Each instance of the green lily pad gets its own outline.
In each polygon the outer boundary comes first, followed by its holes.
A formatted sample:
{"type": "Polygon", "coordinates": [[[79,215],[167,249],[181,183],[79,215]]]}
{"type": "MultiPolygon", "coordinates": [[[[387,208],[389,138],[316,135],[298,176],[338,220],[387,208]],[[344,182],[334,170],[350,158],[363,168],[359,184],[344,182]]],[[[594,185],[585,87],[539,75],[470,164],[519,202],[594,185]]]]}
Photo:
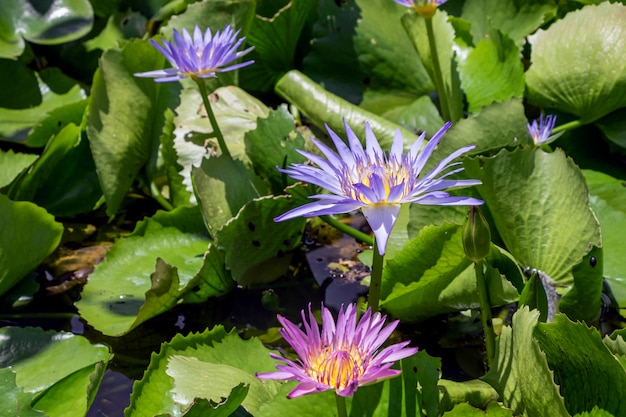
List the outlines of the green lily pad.
{"type": "Polygon", "coordinates": [[[33,163],[38,157],[36,154],[15,153],[11,150],[5,151],[0,150],[0,165],[3,168],[0,172],[0,188],[1,188],[11,183],[22,171],[33,163]]]}
{"type": "Polygon", "coordinates": [[[30,147],[43,147],[66,126],[72,123],[77,126],[81,125],[84,114],[87,104],[87,99],[59,106],[48,112],[47,116],[39,121],[33,128],[28,135],[25,144],[30,147]]]}
{"type": "Polygon", "coordinates": [[[273,394],[267,390],[261,381],[252,373],[247,372],[233,366],[217,363],[202,361],[194,357],[179,355],[173,355],[169,359],[166,373],[174,379],[174,388],[173,393],[175,402],[182,404],[191,404],[195,398],[205,398],[215,401],[219,401],[223,398],[228,398],[233,387],[243,384],[247,385],[249,389],[248,393],[242,403],[243,407],[250,412],[254,412],[262,403],[270,401],[273,394]]]}
{"type": "Polygon", "coordinates": [[[370,92],[366,92],[368,104],[362,103],[361,106],[382,116],[408,129],[412,129],[417,132],[426,132],[427,136],[431,137],[440,129],[444,122],[437,108],[429,96],[423,96],[411,101],[402,100],[397,105],[392,103],[388,104],[389,99],[394,100],[393,96],[382,92],[377,93],[381,99],[372,98],[370,92]],[[375,101],[381,108],[372,108],[375,101]]]}
{"type": "Polygon", "coordinates": [[[223,227],[231,218],[235,217],[238,211],[249,202],[263,194],[265,185],[254,175],[253,171],[245,166],[242,161],[230,158],[224,155],[203,160],[200,168],[192,167],[192,177],[195,193],[201,207],[205,223],[211,235],[215,236],[219,229],[223,227]]]}
{"type": "Polygon", "coordinates": [[[182,294],[176,291],[178,287],[186,285],[201,269],[204,262],[203,255],[207,250],[209,239],[183,232],[174,228],[161,226],[157,223],[151,223],[143,236],[132,236],[120,239],[111,247],[104,261],[97,265],[82,293],[82,298],[76,304],[81,316],[102,333],[109,335],[120,335],[126,333],[144,321],[170,308],[178,302],[182,294]],[[116,280],[116,286],[111,285],[111,279],[116,280]]]}
{"type": "Polygon", "coordinates": [[[312,2],[308,0],[293,0],[280,9],[270,18],[259,16],[255,18],[247,35],[247,42],[255,48],[245,59],[253,59],[255,64],[240,71],[242,84],[249,90],[260,91],[271,91],[277,80],[286,72],[296,67],[296,56],[300,42],[304,42],[301,36],[305,26],[316,10],[317,2],[312,2]]]}
{"type": "Polygon", "coordinates": [[[44,209],[29,202],[14,202],[5,196],[0,194],[0,222],[3,226],[3,230],[0,234],[0,289],[0,295],[4,294],[29,272],[42,262],[59,244],[63,230],[63,226],[55,221],[53,216],[47,213],[44,209]]]}
{"type": "Polygon", "coordinates": [[[216,239],[220,248],[225,254],[225,264],[231,271],[233,279],[240,285],[246,285],[262,283],[273,281],[285,272],[289,266],[291,259],[291,251],[301,245],[301,235],[306,221],[305,217],[282,222],[275,222],[274,218],[302,204],[300,199],[283,196],[276,197],[268,196],[256,199],[245,205],[236,216],[218,231],[216,239]]]}
{"type": "Polygon", "coordinates": [[[134,384],[130,407],[125,412],[126,417],[144,417],[165,414],[177,415],[189,407],[194,398],[204,398],[215,401],[228,396],[232,389],[242,382],[254,385],[242,405],[257,416],[256,409],[277,394],[279,386],[278,382],[254,380],[256,372],[270,372],[275,370],[274,366],[276,362],[269,357],[269,352],[258,339],[243,340],[234,332],[228,333],[220,326],[210,330],[185,336],[177,335],[169,342],[163,344],[158,355],[153,355],[149,366],[142,379],[134,384]],[[216,375],[216,379],[201,371],[205,366],[216,371],[228,371],[216,375]],[[187,366],[191,363],[199,366],[187,366]]]}
{"type": "Polygon", "coordinates": [[[232,389],[230,393],[225,397],[221,397],[221,401],[217,402],[211,400],[207,400],[203,398],[195,398],[194,401],[189,409],[182,417],[228,417],[233,415],[237,415],[237,411],[241,404],[248,394],[249,386],[242,383],[232,389]]]}
{"type": "Polygon", "coordinates": [[[606,137],[609,140],[613,143],[622,148],[626,148],[626,108],[621,108],[600,119],[595,122],[595,125],[602,130],[602,132],[606,137]]]}
{"type": "Polygon", "coordinates": [[[492,29],[496,29],[506,34],[518,45],[522,45],[525,37],[533,32],[546,22],[547,17],[554,14],[557,8],[553,2],[542,0],[532,0],[521,2],[513,0],[469,0],[464,3],[461,17],[471,23],[471,32],[475,43],[478,43],[483,36],[488,34],[492,29]]]}
{"type": "Polygon", "coordinates": [[[21,54],[25,45],[24,39],[37,44],[51,45],[64,43],[80,38],[90,31],[93,23],[93,11],[89,0],[55,0],[51,2],[43,3],[34,2],[29,0],[4,0],[2,16],[0,20],[0,57],[13,58],[21,54]]]}
{"type": "Polygon", "coordinates": [[[603,343],[599,334],[595,328],[590,328],[582,323],[574,323],[563,315],[556,315],[554,323],[538,323],[532,334],[546,355],[548,365],[554,371],[555,381],[560,387],[560,391],[564,398],[567,409],[571,415],[578,413],[590,411],[595,406],[617,416],[626,414],[626,400],[622,394],[626,389],[626,373],[624,369],[603,343]],[[563,346],[567,346],[567,354],[563,355],[563,346]]]}
{"type": "Polygon", "coordinates": [[[317,19],[313,25],[310,42],[310,50],[302,61],[303,72],[330,91],[353,103],[357,103],[361,101],[367,79],[364,75],[364,70],[360,67],[354,47],[353,40],[356,24],[360,16],[360,10],[353,0],[339,3],[329,0],[318,1],[317,19]]]}
{"type": "Polygon", "coordinates": [[[132,74],[162,67],[164,58],[153,46],[146,42],[137,40],[127,43],[123,49],[109,49],[102,55],[99,68],[95,75],[88,110],[87,132],[101,187],[107,203],[107,215],[113,215],[118,211],[124,197],[140,170],[156,152],[165,121],[164,116],[165,109],[171,106],[178,96],[179,83],[155,83],[152,79],[138,78],[132,74]]]}
{"type": "Polygon", "coordinates": [[[502,332],[497,341],[494,361],[490,370],[482,379],[494,387],[504,405],[512,409],[516,415],[526,415],[530,417],[542,417],[547,415],[555,417],[570,417],[565,407],[563,398],[559,392],[559,387],[554,383],[553,373],[548,366],[546,354],[541,351],[538,344],[533,335],[539,314],[537,310],[529,311],[528,307],[523,307],[513,315],[512,325],[503,327],[502,332]]]}
{"type": "Polygon", "coordinates": [[[626,107],[626,69],[621,58],[626,54],[626,44],[622,41],[626,36],[626,6],[619,3],[604,2],[598,5],[586,6],[577,11],[571,12],[545,30],[540,30],[529,39],[532,46],[531,66],[526,75],[529,101],[540,106],[555,108],[579,116],[584,123],[590,123],[622,107],[626,107]]]}
{"type": "Polygon", "coordinates": [[[623,261],[623,249],[626,244],[624,234],[620,232],[626,228],[626,188],[623,181],[612,177],[600,172],[588,170],[583,170],[589,190],[589,198],[591,206],[600,223],[602,230],[603,252],[603,276],[608,282],[615,298],[620,308],[626,308],[626,267],[623,261]]]}
{"type": "Polygon", "coordinates": [[[601,246],[600,227],[589,205],[587,186],[579,169],[560,149],[548,154],[540,149],[527,148],[511,152],[504,150],[490,158],[477,158],[463,162],[469,178],[479,179],[484,183],[477,188],[487,204],[498,231],[508,250],[522,265],[541,270],[562,286],[570,286],[574,283],[571,274],[572,267],[579,263],[592,246],[601,246]]]}
{"type": "Polygon", "coordinates": [[[479,112],[483,107],[491,104],[496,101],[503,101],[523,96],[525,86],[523,65],[519,57],[519,50],[511,38],[497,30],[493,30],[476,44],[475,48],[470,49],[468,53],[457,57],[461,86],[466,95],[469,105],[468,110],[473,113],[479,112]]]}
{"type": "Polygon", "coordinates": [[[46,416],[43,412],[31,409],[31,405],[34,396],[33,394],[24,392],[23,388],[16,385],[16,373],[10,368],[0,368],[0,402],[4,405],[4,409],[0,411],[0,416],[5,417],[21,416],[22,417],[44,417],[46,416]]]}
{"type": "Polygon", "coordinates": [[[467,403],[462,403],[458,404],[450,411],[444,413],[442,417],[479,417],[483,416],[496,417],[513,417],[514,415],[512,410],[501,407],[496,401],[489,403],[485,411],[474,407],[467,403]]]}
{"type": "Polygon", "coordinates": [[[42,411],[50,417],[85,416],[94,398],[110,357],[109,348],[103,345],[92,345],[86,338],[68,333],[60,333],[34,328],[7,327],[0,330],[0,368],[10,366],[16,374],[16,383],[26,392],[36,394],[36,399],[33,403],[33,407],[42,411]]]}
{"type": "Polygon", "coordinates": [[[306,395],[292,399],[287,398],[288,393],[295,388],[295,382],[290,381],[279,386],[280,388],[273,401],[263,404],[255,415],[257,417],[278,417],[291,416],[314,417],[333,417],[337,416],[336,409],[335,394],[331,391],[327,391],[310,395],[306,395]]]}

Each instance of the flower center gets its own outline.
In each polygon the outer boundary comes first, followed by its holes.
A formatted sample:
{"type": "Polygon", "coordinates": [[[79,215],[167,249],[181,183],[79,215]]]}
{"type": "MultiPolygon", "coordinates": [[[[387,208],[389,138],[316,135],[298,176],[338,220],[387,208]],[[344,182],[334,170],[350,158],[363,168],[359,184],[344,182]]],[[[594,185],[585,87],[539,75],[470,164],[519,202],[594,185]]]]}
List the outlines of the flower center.
{"type": "Polygon", "coordinates": [[[314,360],[310,363],[309,372],[310,376],[321,383],[337,390],[342,390],[357,382],[364,372],[365,366],[365,359],[360,351],[355,348],[349,350],[343,349],[334,349],[333,346],[324,348],[314,360]]]}
{"type": "Polygon", "coordinates": [[[345,169],[341,183],[345,194],[368,205],[383,204],[396,204],[412,190],[416,179],[408,159],[404,157],[399,161],[394,158],[377,158],[372,161],[369,157],[364,160],[357,160],[355,170],[345,169]],[[364,187],[370,190],[363,190],[364,187]]]}

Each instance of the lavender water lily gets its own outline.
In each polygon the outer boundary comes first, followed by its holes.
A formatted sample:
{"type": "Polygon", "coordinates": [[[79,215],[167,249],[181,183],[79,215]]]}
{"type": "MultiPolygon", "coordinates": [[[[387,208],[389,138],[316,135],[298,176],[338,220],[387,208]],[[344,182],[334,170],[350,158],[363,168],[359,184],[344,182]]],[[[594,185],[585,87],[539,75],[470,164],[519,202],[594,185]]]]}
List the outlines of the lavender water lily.
{"type": "Polygon", "coordinates": [[[539,119],[533,120],[532,123],[528,123],[527,126],[528,131],[533,140],[534,144],[537,146],[548,144],[552,142],[562,135],[562,132],[552,135],[556,121],[556,115],[549,115],[545,116],[542,114],[539,119]]]}
{"type": "Polygon", "coordinates": [[[241,63],[229,65],[252,50],[252,47],[236,52],[244,41],[246,37],[237,38],[241,30],[234,31],[232,26],[228,25],[221,31],[216,31],[214,35],[209,27],[204,32],[196,25],[192,37],[184,27],[180,33],[174,28],[173,33],[173,42],[162,41],[162,45],[151,38],[150,43],[163,54],[173,67],[167,69],[136,73],[135,76],[155,78],[155,82],[164,82],[177,81],[186,77],[199,78],[208,78],[215,77],[217,72],[227,72],[253,64],[252,60],[241,63]]]}
{"type": "Polygon", "coordinates": [[[234,31],[231,25],[226,25],[222,31],[216,31],[214,35],[209,27],[203,32],[197,24],[192,35],[183,27],[181,34],[174,28],[173,33],[174,40],[170,42],[164,40],[162,45],[151,38],[150,43],[163,54],[173,67],[164,69],[138,73],[133,74],[138,77],[148,77],[155,78],[155,82],[165,82],[178,81],[187,77],[192,78],[197,84],[213,130],[212,134],[217,140],[222,154],[230,158],[231,156],[208,99],[208,93],[203,79],[216,77],[218,72],[232,71],[253,64],[252,60],[240,63],[233,63],[251,51],[253,46],[242,51],[237,51],[244,41],[245,37],[238,38],[240,31],[234,31]]]}
{"type": "Polygon", "coordinates": [[[385,253],[388,240],[397,219],[402,204],[409,203],[440,205],[481,205],[483,201],[472,197],[451,196],[446,190],[482,184],[477,180],[448,178],[464,170],[460,162],[453,162],[456,158],[473,149],[473,145],[460,148],[443,159],[427,173],[421,173],[436,147],[452,123],[446,123],[424,146],[425,132],[416,140],[407,153],[403,152],[403,137],[398,129],[395,134],[391,149],[388,153],[384,152],[369,125],[365,124],[365,148],[348,124],[344,122],[348,145],[327,126],[327,130],[337,152],[315,139],[311,139],[325,157],[304,151],[298,151],[319,167],[306,164],[295,164],[285,169],[277,169],[295,179],[316,185],[330,192],[311,196],[317,200],[294,209],[276,218],[275,221],[282,221],[302,216],[306,217],[347,213],[360,209],[365,217],[375,236],[375,249],[369,301],[373,309],[377,311],[382,271],[382,258],[385,253]]]}

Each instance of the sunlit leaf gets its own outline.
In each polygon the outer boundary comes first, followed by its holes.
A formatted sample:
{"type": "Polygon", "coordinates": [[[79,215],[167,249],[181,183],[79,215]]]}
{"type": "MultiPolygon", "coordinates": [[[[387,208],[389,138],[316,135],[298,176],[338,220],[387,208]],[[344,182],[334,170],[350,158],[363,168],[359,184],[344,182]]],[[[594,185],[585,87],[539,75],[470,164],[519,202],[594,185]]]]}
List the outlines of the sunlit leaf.
{"type": "Polygon", "coordinates": [[[532,0],[520,2],[513,0],[469,0],[464,3],[461,17],[471,23],[471,31],[475,43],[478,43],[481,38],[489,33],[491,29],[497,29],[501,32],[507,34],[516,44],[521,46],[525,37],[532,33],[542,25],[548,16],[556,11],[556,6],[553,2],[545,0],[532,0]]]}
{"type": "Polygon", "coordinates": [[[406,9],[390,1],[384,0],[356,0],[356,4],[360,9],[360,16],[355,31],[354,46],[361,68],[370,78],[370,88],[386,90],[403,90],[410,93],[415,98],[427,94],[432,91],[432,84],[423,64],[415,50],[401,23],[401,18],[406,9]]]}
{"type": "Polygon", "coordinates": [[[222,397],[220,402],[198,398],[194,399],[194,403],[188,411],[186,411],[183,417],[222,417],[237,416],[236,411],[248,394],[249,386],[244,384],[239,384],[231,390],[231,392],[226,397],[222,397]]]}
{"type": "Polygon", "coordinates": [[[491,104],[496,101],[502,101],[523,96],[525,86],[523,68],[518,48],[508,36],[497,31],[491,31],[488,36],[481,39],[469,53],[458,58],[458,70],[460,75],[461,85],[469,103],[468,110],[473,113],[479,112],[483,107],[491,104]]]}
{"type": "Polygon", "coordinates": [[[30,132],[26,140],[25,144],[30,147],[42,147],[46,145],[50,139],[56,135],[66,126],[72,123],[78,126],[80,125],[87,105],[87,100],[83,100],[72,103],[62,105],[48,112],[46,117],[40,120],[33,128],[30,132]]]}
{"type": "Polygon", "coordinates": [[[212,0],[214,1],[192,3],[187,5],[186,10],[182,13],[173,15],[162,30],[170,39],[174,28],[180,32],[183,28],[189,31],[193,29],[196,24],[202,23],[201,29],[211,28],[213,33],[217,30],[221,30],[228,24],[233,25],[236,30],[241,29],[245,36],[249,30],[255,15],[255,4],[254,0],[212,0]]]}
{"type": "Polygon", "coordinates": [[[97,265],[82,293],[82,297],[76,304],[83,318],[105,335],[122,335],[146,320],[175,305],[180,294],[172,295],[172,288],[187,284],[202,267],[204,254],[208,246],[208,239],[196,235],[185,233],[171,227],[163,227],[153,222],[143,236],[132,236],[118,240],[110,249],[105,260],[97,265]],[[162,264],[156,273],[157,257],[166,262],[169,266],[162,264]],[[111,279],[116,280],[116,285],[111,285],[111,279]],[[150,302],[151,295],[156,296],[150,302]]]}
{"type": "Polygon", "coordinates": [[[0,222],[3,226],[0,235],[0,295],[5,293],[49,255],[59,244],[63,230],[63,226],[55,221],[53,217],[40,207],[28,202],[13,202],[4,195],[0,195],[0,222]]]}
{"type": "MultiPolygon", "coordinates": [[[[482,109],[480,113],[471,115],[455,124],[445,134],[432,156],[425,166],[424,171],[431,169],[443,158],[462,147],[473,145],[477,147],[468,154],[485,153],[496,151],[505,147],[527,144],[532,142],[526,127],[527,120],[524,115],[524,108],[520,99],[513,99],[508,101],[496,103],[482,109]],[[504,119],[508,123],[501,123],[504,119]]],[[[468,209],[464,206],[446,206],[411,204],[410,209],[410,221],[408,227],[409,234],[412,238],[426,225],[439,225],[445,222],[454,222],[458,224],[464,224],[468,209]]],[[[458,190],[459,195],[469,195],[480,198],[474,188],[458,190]]],[[[473,178],[468,174],[463,172],[464,178],[473,178]]]]}
{"type": "Polygon", "coordinates": [[[24,39],[34,43],[48,45],[62,43],[77,39],[91,31],[93,20],[93,11],[89,0],[56,0],[44,3],[28,0],[4,0],[2,12],[3,16],[0,20],[0,56],[10,58],[19,56],[24,48],[24,39]]]}
{"type": "Polygon", "coordinates": [[[539,313],[535,310],[531,311],[526,307],[522,307],[513,317],[511,326],[504,326],[501,334],[497,341],[495,358],[491,369],[482,379],[494,387],[504,405],[512,409],[516,415],[526,415],[530,417],[542,417],[548,415],[556,417],[569,417],[563,398],[559,392],[559,387],[554,383],[552,371],[549,369],[546,354],[541,351],[538,344],[533,335],[539,313]]]}
{"type": "Polygon", "coordinates": [[[626,36],[626,6],[619,3],[604,2],[596,6],[587,6],[577,11],[571,12],[545,30],[539,31],[529,39],[532,46],[531,66],[526,75],[529,99],[533,104],[554,108],[574,114],[587,123],[594,121],[626,105],[626,69],[621,58],[626,52],[626,45],[623,41],[626,36]]]}
{"type": "Polygon", "coordinates": [[[474,407],[467,403],[459,403],[450,411],[444,413],[442,417],[479,417],[483,416],[496,417],[513,417],[514,415],[512,410],[503,408],[494,401],[488,405],[486,410],[482,410],[474,407]]]}
{"type": "Polygon", "coordinates": [[[125,417],[148,417],[168,413],[176,415],[189,406],[193,398],[204,398],[219,401],[221,397],[226,397],[234,387],[240,383],[234,380],[242,378],[255,386],[253,391],[257,393],[244,399],[244,406],[255,409],[263,402],[270,399],[276,395],[279,384],[273,381],[253,381],[255,372],[269,372],[274,370],[275,361],[270,358],[268,350],[256,339],[244,341],[235,332],[227,334],[221,326],[209,331],[185,336],[177,335],[169,342],[162,345],[160,353],[153,355],[150,365],[142,380],[135,383],[130,406],[125,413],[125,417]],[[190,362],[221,370],[228,369],[234,372],[223,373],[214,378],[202,371],[202,366],[194,367],[184,366],[190,362]]]}
{"type": "Polygon", "coordinates": [[[0,166],[2,166],[2,170],[0,170],[0,188],[10,184],[13,179],[36,160],[38,156],[35,154],[17,153],[10,150],[6,151],[0,150],[0,166]]]}
{"type": "Polygon", "coordinates": [[[267,390],[259,379],[255,375],[229,365],[198,360],[197,358],[178,355],[174,355],[169,358],[166,374],[174,379],[174,386],[173,393],[175,402],[181,404],[191,404],[194,398],[205,398],[215,401],[219,401],[223,398],[228,398],[232,388],[242,383],[249,386],[249,391],[242,404],[248,411],[253,413],[262,403],[270,401],[273,394],[267,390]]]}
{"type": "Polygon", "coordinates": [[[256,199],[246,204],[234,218],[218,231],[216,239],[220,249],[224,251],[226,265],[231,271],[234,280],[241,285],[255,284],[273,281],[286,271],[291,261],[291,251],[300,245],[301,235],[306,219],[300,218],[282,222],[275,222],[274,218],[303,203],[298,199],[283,196],[277,197],[268,196],[256,199]]]}
{"type": "Polygon", "coordinates": [[[0,368],[0,401],[3,405],[4,409],[0,411],[0,416],[5,417],[12,417],[16,416],[27,417],[45,417],[44,413],[40,411],[31,409],[31,405],[34,394],[24,392],[23,388],[16,385],[16,374],[11,368],[0,368]]]}
{"type": "Polygon", "coordinates": [[[66,417],[86,415],[103,376],[109,359],[109,348],[103,345],[92,345],[86,338],[68,333],[60,333],[33,328],[6,327],[0,330],[0,367],[11,366],[16,374],[16,383],[27,392],[38,394],[33,406],[43,411],[50,417],[66,417]]]}
{"type": "Polygon", "coordinates": [[[292,399],[287,398],[288,393],[295,388],[295,382],[292,381],[279,385],[279,389],[273,401],[263,404],[255,414],[256,417],[282,417],[286,416],[317,417],[335,417],[337,414],[334,392],[330,391],[321,392],[314,395],[306,395],[292,399]]]}
{"type": "MultiPolygon", "coordinates": [[[[479,408],[485,408],[491,402],[495,402],[498,398],[498,394],[491,385],[477,379],[459,382],[445,379],[441,379],[438,384],[438,387],[441,392],[441,409],[455,411],[459,404],[464,404],[479,408]]],[[[443,415],[448,415],[448,412],[443,415]]],[[[453,412],[451,415],[455,415],[453,412]]]]}
{"type": "MultiPolygon", "coordinates": [[[[479,307],[475,275],[471,261],[465,256],[461,238],[463,229],[458,225],[447,223],[439,226],[427,226],[415,237],[407,242],[403,250],[387,261],[384,268],[381,292],[381,305],[394,316],[405,320],[418,321],[444,313],[479,307]]],[[[515,289],[494,269],[488,267],[489,289],[493,305],[509,302],[517,296],[515,289]]]]}
{"type": "Polygon", "coordinates": [[[231,218],[234,218],[240,209],[252,200],[264,194],[264,185],[244,163],[237,159],[232,159],[224,155],[203,160],[199,168],[192,167],[192,177],[195,193],[201,207],[206,226],[213,237],[231,218]]]}
{"type": "Polygon", "coordinates": [[[481,196],[486,202],[498,230],[508,250],[522,265],[541,270],[561,285],[569,286],[573,283],[571,270],[593,246],[601,246],[600,229],[598,223],[589,206],[587,187],[579,168],[558,149],[552,153],[547,153],[537,148],[528,148],[511,152],[503,150],[493,157],[468,160],[464,162],[467,176],[481,180],[483,184],[477,187],[481,196]]]}
{"type": "Polygon", "coordinates": [[[622,394],[626,389],[626,373],[619,363],[603,343],[599,334],[595,328],[590,328],[582,323],[574,323],[563,315],[556,315],[554,323],[538,323],[532,334],[546,356],[548,365],[554,372],[555,381],[560,387],[560,391],[564,398],[565,404],[570,414],[589,411],[595,406],[611,413],[616,416],[626,414],[626,401],[622,394]],[[567,355],[563,355],[563,346],[567,346],[567,355]]]}
{"type": "Polygon", "coordinates": [[[87,129],[91,149],[96,166],[101,187],[107,202],[107,215],[114,215],[120,207],[123,198],[141,169],[156,151],[165,121],[163,112],[177,100],[179,83],[156,83],[150,79],[134,77],[134,73],[161,68],[164,60],[162,55],[149,43],[137,40],[130,42],[122,49],[109,49],[101,57],[99,70],[95,74],[89,103],[87,129]]]}

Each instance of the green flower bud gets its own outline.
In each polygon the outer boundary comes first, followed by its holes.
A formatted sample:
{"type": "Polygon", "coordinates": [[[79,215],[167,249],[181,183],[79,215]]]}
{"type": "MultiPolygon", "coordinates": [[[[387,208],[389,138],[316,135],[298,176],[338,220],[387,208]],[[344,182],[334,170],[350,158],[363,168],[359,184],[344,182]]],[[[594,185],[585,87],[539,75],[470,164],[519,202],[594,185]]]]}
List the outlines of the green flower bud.
{"type": "Polygon", "coordinates": [[[489,254],[491,242],[491,237],[489,225],[478,206],[470,206],[463,233],[463,244],[465,253],[468,258],[475,262],[477,262],[483,259],[489,254]]]}

